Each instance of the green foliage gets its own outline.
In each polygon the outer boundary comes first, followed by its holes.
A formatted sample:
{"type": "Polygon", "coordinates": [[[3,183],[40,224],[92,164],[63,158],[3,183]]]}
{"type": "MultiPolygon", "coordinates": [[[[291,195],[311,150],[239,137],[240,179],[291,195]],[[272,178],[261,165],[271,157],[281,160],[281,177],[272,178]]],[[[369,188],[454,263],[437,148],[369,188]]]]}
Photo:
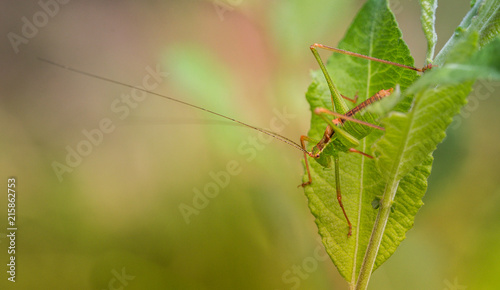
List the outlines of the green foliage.
{"type": "Polygon", "coordinates": [[[494,0],[485,0],[481,1],[476,1],[468,13],[457,28],[454,35],[450,38],[441,50],[434,61],[435,64],[442,65],[447,57],[450,50],[455,46],[456,42],[460,41],[466,34],[474,32],[479,34],[479,47],[482,47],[496,37],[500,31],[500,1],[494,0]]]}
{"type": "MultiPolygon", "coordinates": [[[[385,129],[385,133],[376,130],[362,140],[356,149],[375,156],[374,160],[355,154],[338,153],[340,157],[340,183],[344,206],[353,226],[353,236],[347,237],[348,227],[336,198],[334,171],[322,166],[335,148],[325,150],[322,163],[310,162],[313,183],[305,189],[311,211],[315,217],[321,237],[328,253],[341,274],[350,284],[351,288],[366,289],[372,271],[385,262],[394,252],[412,226],[417,212],[421,206],[432,164],[432,153],[444,138],[446,129],[464,104],[474,82],[479,77],[499,78],[500,70],[498,29],[499,21],[499,1],[477,1],[462,23],[462,32],[454,35],[433,62],[439,65],[420,78],[411,70],[340,54],[333,54],[326,65],[334,83],[342,94],[352,97],[357,91],[361,101],[384,89],[399,87],[395,99],[400,102],[394,107],[394,101],[388,101],[374,110],[379,113],[384,112],[380,122],[385,129]]],[[[358,14],[338,47],[347,50],[382,59],[413,66],[413,61],[392,13],[384,0],[369,0],[358,14]]],[[[312,111],[318,107],[331,108],[330,95],[321,71],[316,71],[306,96],[312,111]]],[[[435,45],[434,16],[436,5],[435,1],[421,1],[423,9],[422,24],[429,43],[428,50],[433,51],[435,45]]],[[[318,141],[327,125],[313,113],[309,137],[318,141]]],[[[432,61],[433,52],[428,53],[428,62],[432,61]]]]}
{"type": "MultiPolygon", "coordinates": [[[[347,225],[335,197],[335,179],[332,171],[326,171],[318,164],[311,162],[312,186],[306,188],[311,210],[317,218],[317,223],[328,252],[341,273],[349,281],[353,281],[359,272],[376,214],[370,203],[382,192],[383,183],[374,162],[355,154],[342,154],[340,158],[341,166],[341,186],[347,212],[353,224],[353,236],[347,239],[347,225]]],[[[413,66],[413,60],[407,47],[403,41],[394,18],[384,1],[370,1],[362,9],[352,24],[343,41],[339,44],[339,48],[413,66]]],[[[393,87],[398,83],[403,90],[418,78],[415,72],[397,67],[339,54],[333,54],[327,65],[330,74],[340,90],[344,95],[351,96],[357,92],[360,98],[366,99],[381,89],[393,87]]],[[[313,74],[314,80],[306,95],[313,111],[317,107],[331,107],[329,92],[321,72],[313,74]]],[[[320,139],[326,126],[318,116],[312,114],[312,124],[309,136],[314,139],[320,139]]],[[[369,149],[373,141],[380,137],[381,132],[375,132],[361,141],[359,150],[370,153],[369,149]]],[[[406,110],[410,102],[406,102],[406,110]]]]}
{"type": "Polygon", "coordinates": [[[458,84],[479,78],[490,79],[500,79],[500,54],[497,53],[500,51],[500,37],[495,39],[478,51],[478,34],[474,32],[464,37],[459,41],[457,41],[454,48],[450,53],[445,64],[440,67],[429,72],[412,86],[408,92],[416,92],[432,85],[458,84]],[[470,39],[475,38],[476,40],[470,39]]]}
{"type": "Polygon", "coordinates": [[[437,0],[420,0],[421,8],[422,15],[421,16],[422,27],[428,43],[427,50],[427,57],[426,62],[431,64],[434,54],[435,47],[437,40],[437,35],[435,29],[435,15],[437,7],[437,0]]]}

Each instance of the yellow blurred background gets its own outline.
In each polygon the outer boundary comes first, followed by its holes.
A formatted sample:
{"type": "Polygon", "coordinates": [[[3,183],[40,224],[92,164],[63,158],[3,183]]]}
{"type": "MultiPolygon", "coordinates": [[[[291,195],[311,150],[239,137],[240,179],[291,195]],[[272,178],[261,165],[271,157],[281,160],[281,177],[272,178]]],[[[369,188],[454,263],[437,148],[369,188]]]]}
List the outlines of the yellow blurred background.
{"type": "MultiPolygon", "coordinates": [[[[347,289],[347,285],[325,254],[303,191],[297,188],[302,179],[301,153],[279,142],[260,140],[258,133],[224,121],[215,116],[153,96],[137,102],[124,102],[133,90],[73,73],[36,60],[40,57],[141,87],[149,67],[166,73],[155,91],[223,114],[259,127],[270,127],[280,112],[288,112],[281,134],[295,140],[308,131],[310,114],[304,95],[310,81],[309,72],[318,68],[308,48],[314,42],[336,46],[364,1],[260,1],[238,0],[190,1],[70,1],[66,3],[44,0],[53,13],[44,19],[44,9],[38,2],[2,2],[1,83],[0,87],[1,177],[6,189],[8,176],[17,177],[16,283],[8,282],[5,273],[0,283],[0,289],[246,289],[347,289]],[[24,18],[40,26],[14,46],[7,35],[23,35],[24,18]],[[85,152],[80,161],[73,159],[74,166],[60,167],[72,150],[85,152]],[[106,119],[111,132],[95,133],[106,119]],[[209,198],[201,198],[197,192],[208,192],[209,198]]],[[[471,96],[473,100],[458,119],[437,151],[425,203],[406,239],[391,259],[374,273],[369,289],[451,289],[454,284],[474,289],[493,289],[500,285],[500,173],[498,94],[499,83],[479,82],[471,96]]],[[[391,1],[403,33],[419,67],[424,63],[426,43],[420,26],[418,1],[391,1]]],[[[469,1],[439,1],[437,24],[440,49],[469,8],[469,1]]],[[[2,264],[8,263],[6,220],[6,196],[1,198],[2,217],[0,236],[2,264]]]]}

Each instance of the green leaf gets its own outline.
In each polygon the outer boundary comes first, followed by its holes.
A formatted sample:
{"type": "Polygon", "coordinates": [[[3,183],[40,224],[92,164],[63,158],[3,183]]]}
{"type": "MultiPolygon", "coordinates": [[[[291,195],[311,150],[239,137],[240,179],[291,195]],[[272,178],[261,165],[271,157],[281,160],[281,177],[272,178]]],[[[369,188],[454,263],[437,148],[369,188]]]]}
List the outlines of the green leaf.
{"type": "MultiPolygon", "coordinates": [[[[386,130],[384,136],[373,145],[377,161],[377,166],[387,183],[380,203],[380,208],[370,242],[357,286],[363,289],[367,285],[372,267],[376,268],[388,258],[386,252],[392,255],[391,251],[405,237],[400,234],[410,228],[425,191],[425,183],[420,183],[421,179],[414,179],[414,175],[425,177],[430,173],[430,166],[432,162],[432,153],[445,136],[445,130],[451,124],[452,119],[466,102],[466,98],[471,90],[475,78],[473,73],[461,83],[448,84],[442,80],[439,84],[426,87],[418,84],[426,79],[437,79],[432,70],[403,93],[405,94],[414,93],[415,97],[411,110],[404,113],[394,112],[380,121],[386,130]],[[408,203],[401,207],[401,202],[411,196],[416,203],[408,203]],[[406,190],[406,186],[421,186],[424,190],[406,190]],[[396,207],[395,214],[390,213],[394,203],[396,207]]],[[[497,43],[493,42],[481,53],[476,53],[480,40],[479,33],[470,31],[451,46],[444,59],[446,64],[457,62],[469,62],[474,61],[474,55],[479,56],[475,61],[482,62],[485,66],[496,67],[499,64],[488,64],[484,63],[497,57],[491,55],[495,50],[497,43]]]]}
{"type": "Polygon", "coordinates": [[[437,35],[435,29],[435,15],[437,7],[437,0],[420,0],[421,10],[422,15],[421,16],[422,28],[426,37],[427,41],[427,52],[426,63],[432,63],[434,55],[435,46],[437,41],[437,35]]]}
{"type": "MultiPolygon", "coordinates": [[[[459,112],[461,106],[465,104],[465,99],[471,88],[471,83],[457,85],[444,85],[434,88],[419,90],[415,97],[412,109],[407,113],[394,112],[381,120],[382,125],[386,130],[385,135],[375,143],[374,150],[377,160],[377,164],[385,179],[398,181],[409,173],[414,167],[418,165],[432,152],[445,136],[445,130],[452,120],[453,116],[459,112]]],[[[468,40],[458,43],[450,55],[457,55],[470,54],[477,45],[478,37],[472,33],[468,40]]],[[[412,86],[406,93],[411,91],[416,92],[412,86]]],[[[430,78],[428,74],[420,79],[430,78]]]]}
{"type": "MultiPolygon", "coordinates": [[[[312,184],[305,189],[311,211],[316,218],[316,222],[326,250],[344,278],[350,283],[351,288],[365,289],[372,272],[389,258],[404,238],[407,231],[412,227],[416,213],[421,206],[432,164],[432,153],[444,138],[446,129],[464,104],[476,77],[495,76],[500,75],[498,28],[499,1],[478,0],[462,22],[461,26],[439,54],[434,63],[439,65],[420,78],[412,71],[376,62],[334,53],[326,65],[332,79],[342,94],[352,97],[357,91],[362,101],[382,89],[400,86],[401,93],[395,97],[402,99],[389,114],[383,114],[394,106],[394,101],[381,102],[381,106],[367,109],[382,115],[381,124],[386,128],[385,133],[376,130],[361,140],[358,150],[374,155],[376,159],[372,160],[357,154],[345,154],[332,146],[326,148],[318,162],[310,161],[312,184]],[[347,237],[347,224],[336,199],[336,181],[333,169],[323,167],[334,154],[340,156],[340,184],[344,206],[353,226],[353,237],[347,237]]],[[[370,0],[363,6],[338,48],[411,66],[413,62],[392,14],[383,0],[370,0]]],[[[323,76],[319,71],[313,73],[313,81],[306,95],[312,111],[318,107],[331,108],[330,94],[323,76]]],[[[319,141],[327,125],[317,116],[312,113],[310,137],[319,141]]]]}
{"type": "Polygon", "coordinates": [[[438,65],[443,65],[445,59],[446,59],[449,52],[462,37],[467,37],[467,34],[473,32],[478,33],[479,37],[479,47],[482,47],[494,39],[500,33],[500,1],[496,0],[478,0],[464,18],[451,38],[447,42],[436,57],[434,63],[438,65]]]}
{"type": "MultiPolygon", "coordinates": [[[[414,84],[410,88],[406,93],[416,92],[432,85],[458,84],[479,78],[493,80],[499,80],[500,78],[500,47],[500,38],[496,38],[471,56],[471,52],[477,51],[478,47],[471,42],[467,42],[467,39],[462,39],[465,44],[461,45],[458,43],[455,50],[451,52],[446,63],[440,67],[436,67],[427,73],[414,84]]],[[[477,33],[471,33],[469,37],[473,37],[478,38],[477,33]]]]}
{"type": "Polygon", "coordinates": [[[480,47],[481,47],[488,43],[497,36],[500,31],[500,1],[494,0],[490,0],[488,1],[479,1],[476,5],[479,3],[478,12],[477,16],[471,21],[470,30],[475,31],[475,30],[479,31],[479,43],[480,47]]]}
{"type": "MultiPolygon", "coordinates": [[[[356,281],[370,237],[377,212],[372,206],[372,201],[383,192],[384,180],[376,169],[374,161],[358,154],[340,154],[341,186],[345,209],[353,225],[353,236],[347,237],[348,227],[336,198],[334,172],[323,167],[315,161],[310,161],[313,184],[305,188],[311,211],[316,218],[316,222],[326,250],[344,278],[352,283],[356,281]]],[[[373,0],[367,2],[355,18],[345,37],[338,46],[339,48],[412,66],[413,60],[407,47],[402,38],[396,22],[385,1],[373,0]]],[[[419,76],[413,71],[341,54],[333,54],[326,65],[332,78],[342,95],[351,96],[357,93],[362,101],[382,89],[394,88],[398,83],[403,91],[419,76]]],[[[318,71],[313,73],[313,81],[306,95],[312,111],[317,107],[331,108],[330,95],[322,74],[318,71]]],[[[310,137],[319,141],[327,125],[317,116],[312,114],[310,137]]],[[[371,154],[370,149],[372,143],[381,136],[382,132],[374,132],[362,140],[358,150],[371,154]]],[[[400,111],[408,110],[411,99],[399,106],[400,111]]],[[[424,177],[420,182],[426,182],[424,177]]]]}

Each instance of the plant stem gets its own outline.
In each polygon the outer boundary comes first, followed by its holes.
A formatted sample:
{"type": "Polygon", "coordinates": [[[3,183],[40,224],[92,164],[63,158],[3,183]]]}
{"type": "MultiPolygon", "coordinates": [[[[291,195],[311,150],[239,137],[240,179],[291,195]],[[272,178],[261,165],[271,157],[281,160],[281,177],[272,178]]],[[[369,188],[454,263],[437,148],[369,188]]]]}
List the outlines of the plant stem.
{"type": "MultiPolygon", "coordinates": [[[[434,63],[438,65],[443,65],[445,59],[449,51],[466,30],[471,26],[471,22],[473,22],[473,18],[477,15],[479,7],[483,4],[484,0],[478,0],[463,19],[460,24],[457,28],[452,36],[446,43],[435,58],[434,63]]],[[[475,26],[479,26],[478,23],[483,24],[482,20],[475,20],[475,26]]],[[[484,10],[491,7],[483,7],[484,10]]],[[[479,30],[479,28],[475,28],[475,30],[479,30]]]]}
{"type": "Polygon", "coordinates": [[[399,183],[399,180],[393,179],[387,183],[381,202],[379,211],[372,232],[365,256],[363,260],[357,282],[356,283],[355,289],[359,290],[367,288],[373,269],[379,249],[391,210],[392,205],[396,194],[399,183]]]}

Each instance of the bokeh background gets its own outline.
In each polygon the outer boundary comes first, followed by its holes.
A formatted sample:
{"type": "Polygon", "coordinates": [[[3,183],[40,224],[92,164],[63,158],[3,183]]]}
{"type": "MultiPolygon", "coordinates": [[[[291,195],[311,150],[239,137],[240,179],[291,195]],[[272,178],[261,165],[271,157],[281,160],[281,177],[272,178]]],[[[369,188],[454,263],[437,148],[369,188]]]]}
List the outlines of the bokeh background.
{"type": "MultiPolygon", "coordinates": [[[[259,134],[199,111],[152,96],[139,103],[123,121],[111,109],[111,104],[132,90],[76,74],[36,61],[38,56],[135,85],[140,85],[148,67],[159,66],[169,74],[155,91],[225,114],[259,127],[268,127],[277,110],[294,115],[281,133],[295,140],[307,131],[310,114],[304,97],[311,69],[318,69],[308,47],[315,42],[336,46],[364,1],[264,1],[234,0],[194,1],[73,1],[59,5],[59,11],[15,52],[6,35],[11,31],[22,36],[23,16],[30,20],[43,8],[35,1],[2,1],[0,12],[2,23],[0,97],[0,174],[5,189],[8,176],[17,177],[17,283],[9,283],[3,269],[0,289],[279,289],[347,289],[347,285],[324,252],[302,190],[297,188],[302,176],[301,153],[279,142],[258,143],[254,159],[238,150],[259,134]],[[70,172],[58,179],[52,167],[53,162],[64,163],[68,150],[86,139],[81,130],[94,130],[105,117],[111,119],[115,128],[70,172]],[[213,181],[211,174],[220,172],[236,161],[242,171],[233,177],[186,220],[179,209],[181,204],[192,206],[196,190],[202,190],[213,181]]],[[[437,150],[424,205],[401,247],[372,277],[371,289],[452,289],[453,285],[476,289],[493,289],[500,284],[500,181],[499,88],[499,83],[478,82],[472,99],[437,150]]],[[[426,43],[420,28],[418,1],[402,0],[391,4],[418,66],[424,64],[426,43]]],[[[468,10],[470,1],[440,1],[437,15],[438,49],[443,45],[468,10]]],[[[5,270],[7,261],[6,214],[6,193],[1,199],[0,257],[5,270]]]]}

